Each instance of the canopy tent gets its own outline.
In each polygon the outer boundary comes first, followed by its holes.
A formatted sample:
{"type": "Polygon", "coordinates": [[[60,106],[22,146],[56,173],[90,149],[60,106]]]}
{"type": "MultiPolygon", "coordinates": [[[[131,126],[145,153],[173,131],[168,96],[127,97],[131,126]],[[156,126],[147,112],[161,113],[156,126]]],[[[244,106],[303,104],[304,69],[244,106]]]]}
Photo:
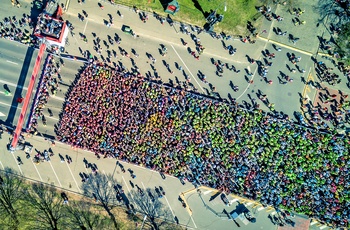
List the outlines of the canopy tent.
{"type": "Polygon", "coordinates": [[[178,0],[172,0],[174,1],[169,2],[165,10],[165,12],[173,15],[177,12],[179,11],[180,7],[178,2],[176,1],[178,0]]]}

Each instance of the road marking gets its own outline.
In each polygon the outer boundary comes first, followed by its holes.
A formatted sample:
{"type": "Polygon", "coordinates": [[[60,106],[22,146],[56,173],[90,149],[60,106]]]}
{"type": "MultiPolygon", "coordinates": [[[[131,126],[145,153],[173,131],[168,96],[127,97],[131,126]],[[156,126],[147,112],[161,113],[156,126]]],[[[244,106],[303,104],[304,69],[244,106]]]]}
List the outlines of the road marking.
{"type": "Polygon", "coordinates": [[[38,174],[41,181],[43,182],[43,180],[34,162],[32,160],[32,163],[36,170],[38,174]]]}
{"type": "Polygon", "coordinates": [[[16,65],[18,65],[18,63],[12,61],[6,60],[6,62],[16,65]]]}
{"type": "Polygon", "coordinates": [[[187,66],[183,60],[175,49],[173,45],[171,45],[171,46],[181,61],[185,67],[189,72],[192,77],[196,82],[199,87],[202,91],[202,92],[206,92],[204,90],[199,83],[192,73],[187,66]]]}
{"type": "Polygon", "coordinates": [[[86,28],[89,20],[87,18],[86,22],[83,32],[83,34],[85,34],[86,28]]]}
{"type": "Polygon", "coordinates": [[[18,163],[18,162],[13,153],[10,154],[13,156],[13,157],[18,167],[21,174],[22,176],[23,174],[23,173],[19,164],[18,163]]]}
{"type": "Polygon", "coordinates": [[[205,195],[206,195],[212,192],[213,191],[208,190],[210,191],[206,191],[202,193],[205,195]]]}
{"type": "Polygon", "coordinates": [[[68,163],[67,162],[66,160],[65,162],[71,174],[71,176],[72,176],[75,183],[78,189],[79,193],[81,193],[81,191],[75,178],[70,168],[68,163]]]}
{"type": "Polygon", "coordinates": [[[58,100],[63,101],[65,101],[65,99],[54,95],[51,96],[51,97],[58,100]]]}
{"type": "Polygon", "coordinates": [[[317,224],[319,222],[316,221],[314,221],[310,223],[311,226],[317,224]]]}
{"type": "Polygon", "coordinates": [[[312,80],[313,82],[314,80],[314,78],[311,73],[311,68],[310,68],[308,76],[308,79],[312,80]]]}
{"type": "Polygon", "coordinates": [[[123,175],[122,178],[126,187],[128,191],[128,192],[133,200],[134,200],[133,195],[132,197],[131,191],[127,184],[125,179],[123,175]]]}
{"type": "Polygon", "coordinates": [[[306,91],[311,92],[311,90],[307,85],[305,88],[306,91]]]}
{"type": "Polygon", "coordinates": [[[28,89],[27,87],[20,86],[16,84],[9,82],[1,80],[0,79],[0,83],[6,84],[7,85],[12,86],[16,88],[20,88],[25,90],[29,90],[28,89]]]}
{"type": "Polygon", "coordinates": [[[246,203],[245,206],[249,206],[253,204],[253,202],[248,202],[250,203],[246,203]]]}
{"type": "Polygon", "coordinates": [[[126,187],[127,187],[129,194],[130,192],[131,191],[127,185],[125,178],[122,176],[122,178],[126,187]]]}
{"type": "Polygon", "coordinates": [[[0,102],[0,104],[10,107],[17,108],[17,109],[21,109],[22,108],[17,106],[11,105],[6,103],[0,102]]]}
{"type": "MultiPolygon", "coordinates": [[[[152,203],[153,207],[155,211],[155,213],[158,217],[158,214],[156,210],[153,202],[152,203]]],[[[141,183],[146,193],[146,188],[142,181],[141,182],[141,183]]],[[[147,195],[148,197],[148,194],[147,195]]]]}
{"type": "Polygon", "coordinates": [[[231,205],[235,202],[240,200],[236,198],[230,201],[229,202],[230,206],[231,205]]]}
{"type": "Polygon", "coordinates": [[[48,116],[47,118],[54,120],[59,121],[59,119],[54,117],[48,116]]]}
{"type": "MultiPolygon", "coordinates": [[[[251,84],[249,82],[246,88],[240,96],[236,98],[236,100],[240,99],[245,93],[249,88],[251,84]]],[[[254,78],[258,68],[256,68],[251,79],[249,79],[253,81],[254,78]]],[[[249,69],[248,69],[250,73],[250,68],[249,65],[247,68],[249,68],[249,69]]]]}
{"type": "Polygon", "coordinates": [[[326,225],[322,225],[324,226],[320,227],[321,230],[327,227],[326,225]]]}
{"type": "Polygon", "coordinates": [[[3,171],[5,169],[4,166],[0,160],[1,167],[3,168],[3,171]]]}
{"type": "Polygon", "coordinates": [[[145,191],[146,189],[146,188],[144,184],[143,183],[142,181],[141,183],[143,187],[145,191]]]}
{"type": "Polygon", "coordinates": [[[49,163],[55,175],[57,180],[58,180],[60,187],[62,187],[62,185],[58,177],[58,176],[55,171],[51,163],[51,161],[49,161],[49,163]]]}
{"type": "Polygon", "coordinates": [[[310,97],[307,95],[305,95],[309,102],[310,101],[311,101],[310,97]]]}
{"type": "Polygon", "coordinates": [[[168,201],[168,200],[164,194],[164,197],[166,201],[173,216],[175,218],[174,212],[173,211],[168,201]]]}
{"type": "Polygon", "coordinates": [[[196,229],[197,227],[192,216],[192,214],[190,217],[195,227],[196,229]]]}

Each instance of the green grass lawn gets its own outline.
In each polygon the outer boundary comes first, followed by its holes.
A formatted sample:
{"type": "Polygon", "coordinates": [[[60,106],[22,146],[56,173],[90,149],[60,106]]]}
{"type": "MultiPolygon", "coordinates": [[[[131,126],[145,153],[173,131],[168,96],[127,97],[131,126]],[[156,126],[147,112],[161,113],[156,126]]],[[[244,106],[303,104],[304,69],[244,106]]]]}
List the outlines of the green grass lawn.
{"type": "MultiPolygon", "coordinates": [[[[224,20],[220,23],[215,25],[215,31],[224,31],[234,35],[241,35],[246,33],[246,24],[249,19],[251,21],[260,15],[255,7],[262,3],[257,0],[198,0],[198,2],[203,11],[208,13],[212,10],[217,9],[217,13],[224,15],[224,20]],[[226,2],[226,13],[224,10],[226,2]]],[[[202,12],[196,8],[192,0],[178,0],[180,7],[180,11],[176,15],[172,17],[175,20],[197,25],[202,27],[205,23],[205,18],[202,12]]],[[[159,0],[123,0],[116,3],[131,6],[136,5],[139,9],[151,12],[154,11],[161,15],[165,16],[164,9],[159,0]]]]}

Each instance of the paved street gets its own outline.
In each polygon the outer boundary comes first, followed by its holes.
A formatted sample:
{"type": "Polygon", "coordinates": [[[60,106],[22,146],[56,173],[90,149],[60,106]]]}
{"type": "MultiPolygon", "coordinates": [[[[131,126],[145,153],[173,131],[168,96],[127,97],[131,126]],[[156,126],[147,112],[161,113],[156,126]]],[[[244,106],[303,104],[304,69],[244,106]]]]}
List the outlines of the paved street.
{"type": "MultiPolygon", "coordinates": [[[[294,112],[300,110],[300,94],[313,102],[317,93],[316,88],[304,84],[309,80],[317,80],[314,70],[314,62],[311,58],[319,52],[317,35],[330,36],[322,25],[316,27],[317,15],[312,10],[317,1],[309,1],[303,6],[308,13],[303,16],[307,22],[306,26],[296,28],[291,22],[291,17],[281,5],[272,10],[284,16],[284,22],[269,22],[264,20],[260,30],[268,30],[267,34],[262,34],[255,44],[243,43],[239,40],[224,41],[226,46],[231,45],[237,49],[237,53],[231,57],[220,40],[212,39],[208,34],[197,35],[206,49],[198,61],[190,55],[188,48],[194,49],[195,45],[190,36],[180,33],[180,25],[176,23],[171,27],[166,23],[162,26],[151,14],[147,23],[143,23],[136,13],[125,7],[107,5],[102,11],[94,0],[87,0],[81,5],[71,0],[67,14],[62,17],[74,24],[74,37],[69,34],[66,50],[70,55],[82,56],[87,49],[97,57],[107,59],[107,47],[102,45],[103,49],[101,57],[93,50],[94,33],[103,40],[107,40],[108,35],[113,36],[116,32],[122,40],[120,45],[110,45],[109,50],[115,50],[118,54],[118,58],[110,57],[112,64],[121,62],[130,70],[134,59],[142,74],[153,73],[147,53],[152,54],[157,60],[154,65],[164,83],[186,81],[184,74],[175,67],[176,63],[181,66],[193,85],[197,88],[199,93],[211,94],[211,88],[197,77],[198,71],[202,71],[223,99],[230,95],[238,101],[251,103],[252,98],[259,101],[257,94],[259,89],[268,96],[270,103],[275,103],[275,109],[293,117],[294,112]],[[247,55],[256,60],[264,61],[263,51],[277,54],[266,78],[273,80],[273,84],[268,84],[257,74],[257,65],[249,63],[247,55]],[[222,78],[215,75],[216,67],[212,63],[212,58],[234,66],[241,72],[237,73],[225,70],[222,78]],[[292,66],[288,58],[291,54],[301,57],[301,61],[298,65],[300,69],[306,69],[305,73],[291,73],[292,66]],[[274,32],[274,27],[280,27],[282,31],[287,31],[300,38],[296,45],[289,42],[287,37],[279,36],[274,32]],[[136,39],[120,30],[123,25],[129,25],[140,37],[136,39]],[[132,48],[141,56],[128,58],[120,55],[119,46],[131,54],[132,48]],[[293,77],[293,83],[280,84],[278,79],[284,74],[293,77]],[[103,21],[109,19],[108,14],[113,15],[115,24],[110,27],[105,26],[103,21]],[[77,16],[83,9],[90,15],[84,21],[80,21],[77,16]],[[161,45],[168,47],[168,53],[164,58],[159,54],[161,45]],[[88,43],[84,43],[79,37],[79,32],[87,36],[88,43]],[[165,67],[164,62],[169,64],[174,73],[170,74],[165,67]],[[229,83],[238,86],[239,90],[235,93],[229,83]],[[116,14],[117,9],[123,14],[123,19],[116,14]],[[181,45],[181,39],[187,42],[187,46],[181,45]],[[254,74],[249,78],[246,71],[254,74]],[[281,51],[277,51],[276,47],[281,47],[281,51]]],[[[16,169],[19,173],[31,179],[51,184],[81,193],[79,172],[88,172],[83,163],[84,158],[98,165],[101,173],[115,173],[115,177],[124,185],[127,191],[132,189],[128,181],[132,179],[128,173],[123,174],[112,159],[97,160],[92,153],[81,150],[73,150],[68,146],[58,143],[53,149],[55,155],[51,161],[37,165],[25,158],[25,154],[19,151],[11,155],[5,148],[9,136],[3,135],[0,158],[1,168],[10,167],[16,169]],[[74,161],[70,164],[59,160],[58,153],[64,156],[69,155],[74,161]],[[23,158],[24,165],[17,166],[16,156],[23,158]]],[[[137,178],[133,180],[141,187],[163,186],[167,194],[163,201],[174,217],[178,218],[180,223],[190,228],[205,229],[227,229],[236,228],[237,224],[222,214],[224,208],[231,213],[241,200],[233,201],[228,209],[220,199],[209,202],[212,191],[203,190],[202,194],[190,193],[185,195],[189,207],[192,211],[183,208],[178,199],[178,195],[194,188],[191,184],[181,185],[178,179],[170,177],[163,181],[157,172],[131,165],[125,164],[136,172],[137,178]]],[[[3,115],[0,119],[8,125],[15,125],[21,106],[16,101],[16,97],[20,95],[24,96],[33,67],[37,52],[22,45],[6,40],[0,40],[0,52],[1,64],[0,83],[12,91],[12,96],[5,96],[3,88],[0,93],[0,111],[3,115]]],[[[85,63],[64,59],[65,65],[61,70],[62,82],[58,93],[50,98],[44,113],[47,118],[47,126],[39,125],[39,131],[44,137],[55,138],[54,125],[58,122],[59,114],[63,106],[65,96],[77,73],[85,63]],[[52,111],[53,117],[49,117],[47,107],[52,111]]],[[[257,216],[257,222],[246,225],[238,223],[242,229],[278,229],[267,217],[273,210],[248,202],[248,207],[257,216]]],[[[8,4],[8,9],[0,9],[0,15],[20,15],[25,12],[29,14],[30,4],[26,0],[19,10],[8,4]]],[[[41,136],[27,139],[39,152],[52,146],[41,136]]],[[[331,88],[340,89],[348,94],[349,90],[344,82],[331,88]]],[[[261,109],[268,110],[267,106],[261,103],[261,109]]],[[[321,59],[325,62],[330,63],[327,59],[321,59]]]]}
{"type": "Polygon", "coordinates": [[[7,124],[16,124],[19,114],[21,107],[21,105],[16,102],[16,98],[26,94],[27,86],[31,75],[35,59],[37,52],[33,49],[18,43],[14,43],[10,41],[1,39],[0,42],[0,66],[1,70],[0,77],[1,88],[0,95],[0,111],[3,115],[0,119],[4,120],[7,124]],[[7,88],[11,92],[12,96],[5,96],[5,90],[7,88]],[[12,49],[8,49],[9,46],[12,49]]]}

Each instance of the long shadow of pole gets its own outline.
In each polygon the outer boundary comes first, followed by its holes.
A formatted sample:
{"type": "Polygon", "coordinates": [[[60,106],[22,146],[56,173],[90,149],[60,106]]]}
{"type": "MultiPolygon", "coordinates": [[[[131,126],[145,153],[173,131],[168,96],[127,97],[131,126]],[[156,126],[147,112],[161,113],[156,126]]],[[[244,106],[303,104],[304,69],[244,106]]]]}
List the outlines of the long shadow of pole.
{"type": "Polygon", "coordinates": [[[204,200],[201,195],[202,194],[198,194],[202,202],[206,208],[207,209],[211,211],[211,212],[217,216],[219,216],[217,212],[206,204],[204,200]]]}
{"type": "Polygon", "coordinates": [[[16,114],[18,104],[17,99],[17,97],[21,96],[22,94],[23,89],[27,76],[31,61],[33,56],[34,50],[34,48],[30,47],[28,47],[22,67],[20,74],[20,76],[18,80],[16,89],[13,95],[13,99],[11,105],[8,115],[7,120],[6,118],[5,124],[10,126],[13,127],[14,123],[13,125],[14,118],[16,114]]]}

